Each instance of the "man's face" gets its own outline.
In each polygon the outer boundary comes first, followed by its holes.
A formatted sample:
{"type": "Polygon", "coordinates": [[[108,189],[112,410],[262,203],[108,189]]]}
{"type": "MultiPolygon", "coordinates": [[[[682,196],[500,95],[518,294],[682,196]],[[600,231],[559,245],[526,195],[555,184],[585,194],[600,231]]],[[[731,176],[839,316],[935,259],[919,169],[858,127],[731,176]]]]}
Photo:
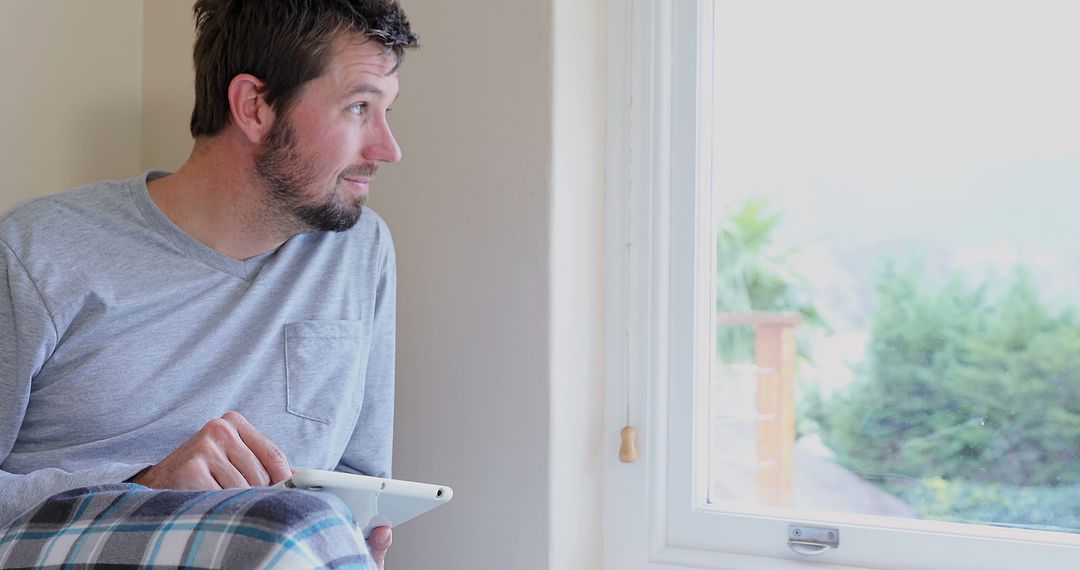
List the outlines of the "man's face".
{"type": "Polygon", "coordinates": [[[290,226],[286,231],[343,231],[352,227],[358,219],[379,163],[400,161],[401,152],[387,122],[387,110],[398,94],[398,79],[394,71],[395,57],[377,42],[345,35],[333,44],[331,59],[324,74],[304,85],[287,114],[280,114],[256,154],[255,170],[267,185],[266,202],[274,213],[284,216],[290,226]]]}

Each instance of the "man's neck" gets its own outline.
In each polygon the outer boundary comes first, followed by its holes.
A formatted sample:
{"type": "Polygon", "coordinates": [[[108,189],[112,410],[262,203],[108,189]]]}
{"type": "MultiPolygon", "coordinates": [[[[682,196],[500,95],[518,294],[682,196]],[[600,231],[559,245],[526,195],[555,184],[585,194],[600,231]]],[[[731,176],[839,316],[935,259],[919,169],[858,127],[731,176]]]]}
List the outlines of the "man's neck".
{"type": "Polygon", "coordinates": [[[283,224],[267,208],[264,198],[264,190],[254,176],[253,164],[241,164],[246,157],[237,159],[237,154],[220,147],[227,146],[228,141],[199,141],[186,163],[174,174],[148,182],[150,197],[167,218],[194,238],[225,255],[240,260],[245,260],[275,249],[293,234],[279,230],[283,224]]]}

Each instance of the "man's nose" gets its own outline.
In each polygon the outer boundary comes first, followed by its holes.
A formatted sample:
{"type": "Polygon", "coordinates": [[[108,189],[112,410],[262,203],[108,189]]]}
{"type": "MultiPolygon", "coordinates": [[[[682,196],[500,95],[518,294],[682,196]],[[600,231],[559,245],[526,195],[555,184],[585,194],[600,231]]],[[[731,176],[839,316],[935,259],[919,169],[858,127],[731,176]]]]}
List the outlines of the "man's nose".
{"type": "Polygon", "coordinates": [[[401,160],[402,156],[402,152],[387,122],[384,117],[379,123],[368,142],[363,149],[363,158],[369,161],[376,161],[390,163],[395,163],[401,160]]]}

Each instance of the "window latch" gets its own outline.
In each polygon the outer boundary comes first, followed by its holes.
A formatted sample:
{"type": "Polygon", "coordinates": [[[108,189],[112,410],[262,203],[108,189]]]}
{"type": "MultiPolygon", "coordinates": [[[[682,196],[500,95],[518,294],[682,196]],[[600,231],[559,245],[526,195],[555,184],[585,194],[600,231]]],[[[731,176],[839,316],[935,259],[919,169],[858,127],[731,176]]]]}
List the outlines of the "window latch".
{"type": "Polygon", "coordinates": [[[789,525],[788,536],[788,545],[795,553],[806,556],[819,555],[831,549],[839,548],[839,530],[835,528],[814,527],[798,525],[789,525]]]}

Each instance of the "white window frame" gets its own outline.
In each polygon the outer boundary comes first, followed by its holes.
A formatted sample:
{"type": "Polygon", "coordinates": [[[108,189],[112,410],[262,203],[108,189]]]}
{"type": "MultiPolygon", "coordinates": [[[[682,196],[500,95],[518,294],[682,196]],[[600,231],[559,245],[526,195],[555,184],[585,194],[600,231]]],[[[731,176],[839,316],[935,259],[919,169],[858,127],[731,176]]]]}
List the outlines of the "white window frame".
{"type": "Polygon", "coordinates": [[[709,99],[696,84],[699,69],[711,70],[710,52],[698,46],[709,34],[698,22],[712,22],[712,0],[630,0],[609,3],[608,82],[607,302],[604,509],[604,564],[609,570],[702,568],[715,569],[859,568],[894,569],[1080,568],[1080,536],[934,522],[802,511],[725,513],[695,508],[694,497],[704,496],[704,464],[691,473],[693,447],[705,444],[704,434],[696,433],[691,406],[705,404],[705,398],[692,398],[698,375],[710,373],[714,325],[697,306],[713,307],[713,241],[705,214],[712,212],[712,193],[701,191],[712,174],[694,158],[708,149],[710,135],[697,127],[709,124],[709,99]],[[840,548],[811,559],[794,553],[786,545],[787,528],[792,522],[840,528],[840,548]],[[637,463],[619,462],[619,432],[628,419],[639,433],[637,463]]]}

